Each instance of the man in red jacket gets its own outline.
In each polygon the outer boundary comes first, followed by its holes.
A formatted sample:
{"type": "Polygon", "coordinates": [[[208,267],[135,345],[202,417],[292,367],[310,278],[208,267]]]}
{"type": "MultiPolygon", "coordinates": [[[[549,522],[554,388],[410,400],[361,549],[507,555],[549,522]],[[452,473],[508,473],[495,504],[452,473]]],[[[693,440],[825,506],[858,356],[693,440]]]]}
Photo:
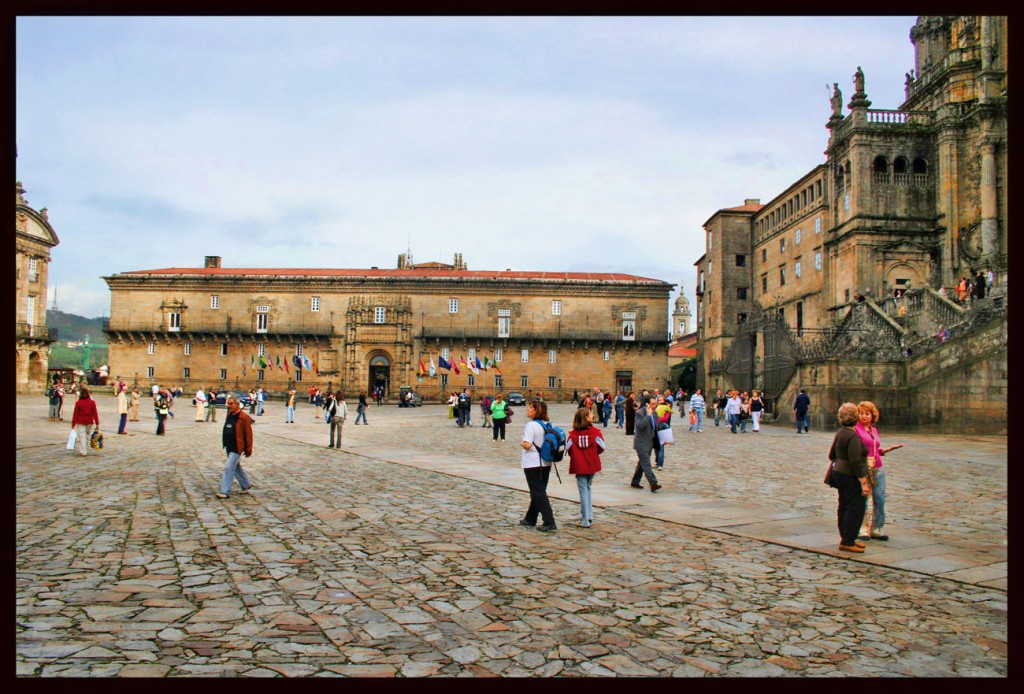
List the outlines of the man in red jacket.
{"type": "Polygon", "coordinates": [[[99,418],[95,401],[90,396],[89,388],[82,387],[79,393],[79,398],[76,402],[73,412],[71,428],[76,431],[76,448],[81,456],[86,456],[89,443],[89,438],[94,427],[99,429],[99,418]]]}
{"type": "Polygon", "coordinates": [[[223,473],[220,488],[215,497],[222,499],[227,499],[234,479],[237,478],[241,487],[241,493],[248,493],[253,486],[241,465],[240,459],[243,455],[248,458],[252,453],[253,442],[252,419],[243,411],[237,397],[229,396],[226,402],[228,413],[226,417],[222,435],[223,446],[227,453],[227,460],[223,473]]]}

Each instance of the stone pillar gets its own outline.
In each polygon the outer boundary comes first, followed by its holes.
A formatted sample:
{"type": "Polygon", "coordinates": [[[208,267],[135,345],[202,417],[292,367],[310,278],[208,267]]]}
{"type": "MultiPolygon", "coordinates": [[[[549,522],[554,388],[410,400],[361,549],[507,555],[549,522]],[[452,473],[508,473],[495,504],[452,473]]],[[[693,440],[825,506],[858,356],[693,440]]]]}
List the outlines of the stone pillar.
{"type": "Polygon", "coordinates": [[[999,240],[997,193],[997,161],[995,152],[997,144],[997,140],[993,138],[985,138],[982,143],[981,150],[981,185],[980,189],[981,211],[981,229],[982,251],[983,258],[990,259],[1000,253],[999,240]]]}

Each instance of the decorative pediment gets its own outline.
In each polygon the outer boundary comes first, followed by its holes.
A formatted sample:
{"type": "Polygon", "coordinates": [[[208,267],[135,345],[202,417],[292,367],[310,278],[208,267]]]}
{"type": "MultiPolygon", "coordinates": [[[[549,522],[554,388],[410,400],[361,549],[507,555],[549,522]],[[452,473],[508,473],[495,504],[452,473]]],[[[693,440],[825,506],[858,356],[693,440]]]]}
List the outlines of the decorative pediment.
{"type": "Polygon", "coordinates": [[[521,302],[499,301],[496,302],[488,302],[487,307],[487,316],[492,317],[496,316],[498,310],[511,310],[511,315],[517,318],[521,317],[521,302]]]}
{"type": "Polygon", "coordinates": [[[894,256],[904,256],[908,255],[917,256],[926,256],[930,257],[931,254],[938,251],[938,247],[933,244],[925,244],[904,239],[902,239],[877,247],[876,252],[884,258],[890,258],[894,256]]]}
{"type": "Polygon", "coordinates": [[[623,313],[633,313],[633,318],[642,321],[647,318],[647,309],[646,305],[633,303],[627,304],[613,304],[611,307],[611,316],[613,323],[623,319],[623,313]]]}

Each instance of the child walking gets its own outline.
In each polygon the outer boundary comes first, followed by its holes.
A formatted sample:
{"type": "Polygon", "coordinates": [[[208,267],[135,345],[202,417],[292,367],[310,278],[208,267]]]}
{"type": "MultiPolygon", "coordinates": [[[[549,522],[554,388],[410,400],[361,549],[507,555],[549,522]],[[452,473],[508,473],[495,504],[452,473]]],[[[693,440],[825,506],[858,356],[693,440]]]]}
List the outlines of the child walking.
{"type": "Polygon", "coordinates": [[[593,414],[589,408],[581,408],[575,413],[572,430],[567,438],[566,449],[570,459],[569,474],[575,474],[580,495],[581,519],[579,527],[589,528],[593,521],[591,486],[595,474],[601,471],[600,453],[607,449],[601,430],[593,425],[593,414]]]}
{"type": "Polygon", "coordinates": [[[697,430],[698,422],[698,413],[696,409],[691,408],[689,416],[689,431],[693,432],[697,430]]]}

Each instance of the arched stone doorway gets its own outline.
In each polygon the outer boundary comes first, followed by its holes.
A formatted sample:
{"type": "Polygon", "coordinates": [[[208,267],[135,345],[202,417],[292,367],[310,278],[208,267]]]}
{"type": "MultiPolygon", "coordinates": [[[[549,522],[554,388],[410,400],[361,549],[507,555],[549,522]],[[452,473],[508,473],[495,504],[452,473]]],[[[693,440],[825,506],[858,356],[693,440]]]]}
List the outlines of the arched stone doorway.
{"type": "Polygon", "coordinates": [[[391,359],[386,353],[378,352],[370,356],[368,374],[368,384],[367,393],[370,394],[378,387],[383,387],[385,398],[389,395],[391,376],[390,372],[391,364],[391,359]]]}
{"type": "Polygon", "coordinates": [[[885,285],[883,289],[886,295],[891,295],[896,288],[905,291],[911,289],[919,289],[927,285],[925,279],[917,268],[905,263],[898,263],[889,268],[885,278],[885,285]]]}

